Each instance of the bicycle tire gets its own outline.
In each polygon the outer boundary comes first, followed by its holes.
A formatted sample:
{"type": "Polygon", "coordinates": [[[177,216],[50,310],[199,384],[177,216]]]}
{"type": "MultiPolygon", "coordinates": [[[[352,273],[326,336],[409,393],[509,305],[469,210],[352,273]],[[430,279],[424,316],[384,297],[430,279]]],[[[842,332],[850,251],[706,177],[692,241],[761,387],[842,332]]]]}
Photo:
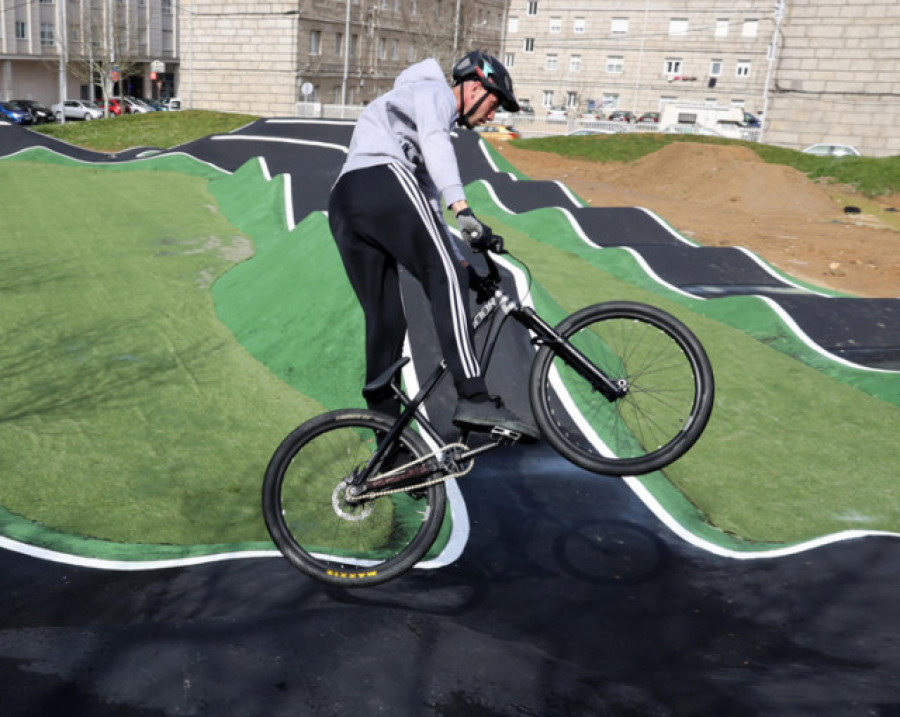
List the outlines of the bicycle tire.
{"type": "Polygon", "coordinates": [[[612,379],[627,379],[629,390],[623,398],[610,402],[564,361],[553,345],[543,345],[536,354],[529,380],[530,399],[535,417],[544,438],[569,461],[592,472],[617,476],[645,474],[665,467],[683,455],[699,439],[711,415],[714,399],[714,377],[709,359],[699,340],[681,321],[656,307],[632,302],[612,302],[590,306],[571,314],[555,329],[612,379]]]}
{"type": "MultiPolygon", "coordinates": [[[[267,467],[262,492],[263,513],[270,536],[284,556],[296,567],[311,577],[329,584],[350,587],[373,586],[397,577],[412,568],[428,551],[438,537],[445,513],[446,493],[444,483],[438,483],[412,492],[401,492],[360,503],[347,503],[340,483],[367,462],[376,448],[377,442],[393,425],[393,419],[374,411],[344,409],[323,414],[304,423],[287,436],[274,453],[267,467]]],[[[402,447],[415,459],[424,456],[431,451],[418,434],[407,428],[398,439],[402,447]]]]}

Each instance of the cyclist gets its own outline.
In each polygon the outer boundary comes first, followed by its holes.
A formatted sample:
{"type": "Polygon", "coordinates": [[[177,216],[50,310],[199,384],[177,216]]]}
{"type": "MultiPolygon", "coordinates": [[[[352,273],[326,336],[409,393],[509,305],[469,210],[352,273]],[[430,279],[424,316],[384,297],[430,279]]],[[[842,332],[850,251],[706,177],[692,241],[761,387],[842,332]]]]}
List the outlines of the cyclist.
{"type": "MultiPolygon", "coordinates": [[[[474,351],[468,302],[468,265],[443,220],[441,201],[454,213],[462,236],[476,252],[491,247],[496,241],[488,227],[475,216],[467,203],[450,134],[454,123],[470,129],[492,119],[499,106],[511,112],[519,109],[508,70],[490,54],[474,50],[454,64],[450,87],[436,59],[428,59],[410,66],[398,76],[392,89],[372,102],[361,114],[349,145],[348,156],[329,198],[329,222],[348,276],[365,313],[367,382],[375,379],[400,358],[407,325],[400,293],[398,264],[404,267],[421,283],[429,299],[441,349],[455,383],[458,399],[452,422],[458,426],[486,432],[497,426],[537,439],[537,428],[505,408],[499,398],[489,394],[474,351]]],[[[400,407],[396,397],[387,394],[367,397],[369,407],[397,417],[400,407]]]]}

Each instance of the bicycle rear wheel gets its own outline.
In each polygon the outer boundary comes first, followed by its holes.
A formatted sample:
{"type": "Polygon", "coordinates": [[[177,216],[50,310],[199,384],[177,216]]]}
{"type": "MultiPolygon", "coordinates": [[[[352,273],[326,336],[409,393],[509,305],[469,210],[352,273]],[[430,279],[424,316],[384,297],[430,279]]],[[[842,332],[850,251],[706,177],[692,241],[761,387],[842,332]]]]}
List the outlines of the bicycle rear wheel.
{"type": "Polygon", "coordinates": [[[568,317],[555,329],[612,380],[625,380],[629,389],[623,398],[610,402],[558,354],[558,348],[547,344],[537,352],[530,376],[530,394],[534,416],[546,440],[568,460],[590,471],[612,475],[638,475],[660,469],[683,455],[698,440],[708,421],[714,401],[714,377],[707,354],[693,333],[677,319],[655,307],[628,302],[613,302],[586,307],[568,317]]]}
{"type": "MultiPolygon", "coordinates": [[[[275,452],[267,468],[263,486],[263,514],[271,537],[287,559],[304,573],[326,583],[344,586],[369,586],[385,582],[407,571],[426,554],[438,536],[445,512],[446,496],[444,484],[440,483],[410,492],[400,492],[360,502],[348,502],[344,489],[353,472],[366,464],[393,423],[389,417],[368,410],[340,410],[321,415],[301,425],[286,438],[275,452]]],[[[425,456],[430,451],[418,435],[408,428],[400,435],[399,444],[411,459],[425,456]]]]}

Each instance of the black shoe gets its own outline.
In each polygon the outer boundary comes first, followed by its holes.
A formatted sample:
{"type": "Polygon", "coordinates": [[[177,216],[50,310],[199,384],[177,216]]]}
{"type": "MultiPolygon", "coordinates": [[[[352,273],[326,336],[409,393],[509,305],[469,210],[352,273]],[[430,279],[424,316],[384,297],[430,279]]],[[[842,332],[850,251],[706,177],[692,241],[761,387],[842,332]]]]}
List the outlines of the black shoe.
{"type": "Polygon", "coordinates": [[[536,427],[520,418],[504,407],[499,397],[491,396],[488,400],[476,401],[462,397],[458,403],[452,419],[453,424],[460,428],[482,432],[491,432],[495,427],[521,434],[522,438],[533,441],[539,440],[539,433],[536,427]]]}

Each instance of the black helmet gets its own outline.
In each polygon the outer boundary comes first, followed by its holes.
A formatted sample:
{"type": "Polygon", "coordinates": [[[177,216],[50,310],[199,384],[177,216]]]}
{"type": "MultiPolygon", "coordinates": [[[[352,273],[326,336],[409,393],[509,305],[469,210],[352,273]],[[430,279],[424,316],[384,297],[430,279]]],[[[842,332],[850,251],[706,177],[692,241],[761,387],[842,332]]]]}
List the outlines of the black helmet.
{"type": "Polygon", "coordinates": [[[453,85],[472,79],[479,81],[485,89],[497,95],[503,108],[510,112],[517,112],[521,108],[515,97],[511,78],[504,65],[492,56],[480,50],[476,50],[467,54],[454,65],[452,72],[453,85]]]}

